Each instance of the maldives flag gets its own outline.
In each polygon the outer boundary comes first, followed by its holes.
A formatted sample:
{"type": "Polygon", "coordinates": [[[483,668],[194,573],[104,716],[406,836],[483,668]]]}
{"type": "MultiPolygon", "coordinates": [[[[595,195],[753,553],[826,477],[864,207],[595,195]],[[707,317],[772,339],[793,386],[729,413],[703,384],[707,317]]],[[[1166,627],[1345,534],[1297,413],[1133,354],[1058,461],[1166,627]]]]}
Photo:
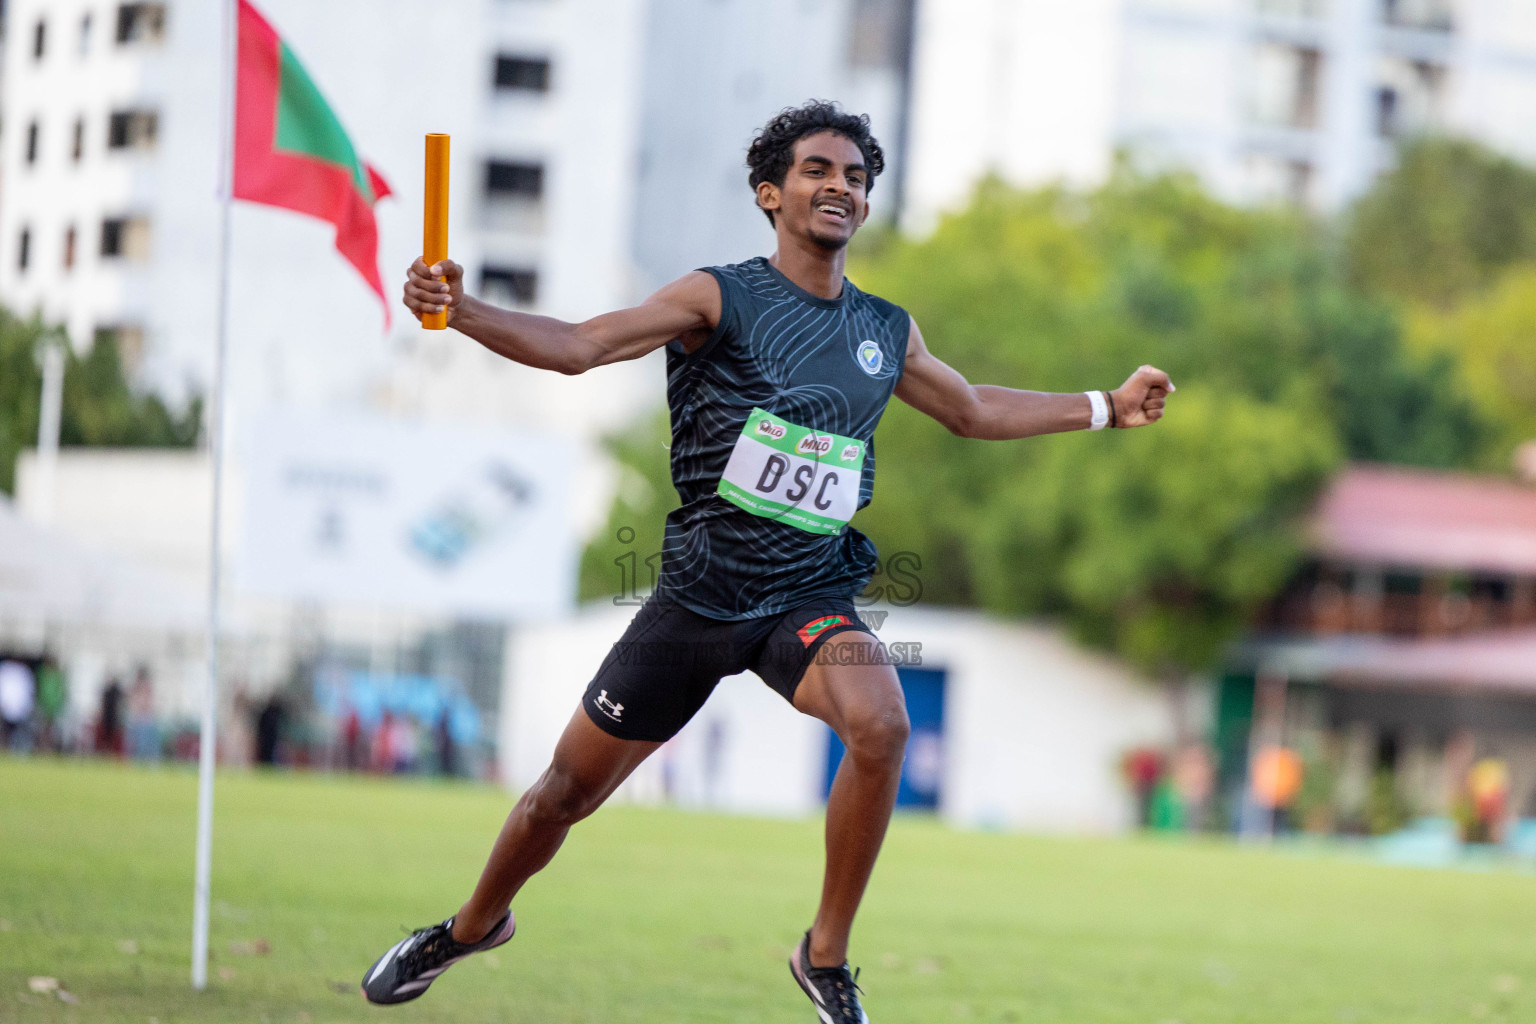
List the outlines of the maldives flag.
{"type": "Polygon", "coordinates": [[[346,132],[290,48],[247,0],[239,0],[235,148],[233,197],[287,209],[325,220],[336,227],[336,249],[356,268],[383,303],[386,326],[391,318],[378,268],[378,231],[372,205],[392,192],[382,176],[358,156],[346,132]]]}

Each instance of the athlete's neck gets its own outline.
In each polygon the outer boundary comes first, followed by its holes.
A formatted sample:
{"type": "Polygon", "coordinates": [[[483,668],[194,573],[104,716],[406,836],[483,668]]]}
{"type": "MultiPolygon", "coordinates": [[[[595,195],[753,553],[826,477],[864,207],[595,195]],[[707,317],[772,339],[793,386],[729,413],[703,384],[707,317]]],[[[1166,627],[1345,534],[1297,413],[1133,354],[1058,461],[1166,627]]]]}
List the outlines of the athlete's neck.
{"type": "Polygon", "coordinates": [[[770,264],[797,286],[818,297],[830,300],[840,299],[843,289],[846,251],[842,248],[830,251],[807,241],[785,238],[781,236],[777,250],[769,259],[770,264]]]}

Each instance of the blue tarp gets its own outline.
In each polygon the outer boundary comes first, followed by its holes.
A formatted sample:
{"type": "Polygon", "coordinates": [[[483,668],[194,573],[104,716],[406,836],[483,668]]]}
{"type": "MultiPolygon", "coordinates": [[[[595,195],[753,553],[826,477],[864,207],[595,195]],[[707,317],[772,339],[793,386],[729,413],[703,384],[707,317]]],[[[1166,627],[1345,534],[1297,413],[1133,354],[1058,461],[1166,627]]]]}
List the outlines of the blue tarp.
{"type": "Polygon", "coordinates": [[[315,696],[319,710],[335,719],[344,719],[350,711],[355,711],[363,728],[369,730],[375,729],[386,711],[396,716],[410,716],[426,727],[434,727],[448,709],[449,729],[454,741],[462,746],[472,745],[479,740],[481,732],[481,713],[464,693],[462,684],[456,679],[438,676],[374,673],[359,670],[323,669],[316,673],[315,696]]]}

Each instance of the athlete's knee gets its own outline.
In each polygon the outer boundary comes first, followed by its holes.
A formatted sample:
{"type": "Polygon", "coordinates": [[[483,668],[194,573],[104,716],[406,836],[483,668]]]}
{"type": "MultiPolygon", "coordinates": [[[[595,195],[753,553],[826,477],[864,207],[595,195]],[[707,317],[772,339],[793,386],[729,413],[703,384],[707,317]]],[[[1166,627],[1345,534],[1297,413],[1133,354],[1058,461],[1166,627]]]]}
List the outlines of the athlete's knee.
{"type": "Polygon", "coordinates": [[[859,763],[888,768],[901,766],[910,732],[910,723],[904,706],[900,702],[892,701],[860,709],[846,723],[844,740],[850,755],[859,763]]]}
{"type": "Polygon", "coordinates": [[[547,826],[568,827],[593,813],[602,802],[602,793],[573,774],[553,764],[528,792],[525,802],[525,813],[536,822],[547,826]]]}

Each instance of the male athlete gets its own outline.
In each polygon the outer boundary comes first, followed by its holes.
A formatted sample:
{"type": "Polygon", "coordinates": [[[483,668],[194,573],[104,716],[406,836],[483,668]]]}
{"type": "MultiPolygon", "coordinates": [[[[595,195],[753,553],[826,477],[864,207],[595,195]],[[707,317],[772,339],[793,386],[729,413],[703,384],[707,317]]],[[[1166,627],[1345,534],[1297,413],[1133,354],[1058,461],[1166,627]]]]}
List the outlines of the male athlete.
{"type": "Polygon", "coordinates": [[[667,347],[672,473],[682,505],[667,516],[659,585],[599,669],[555,749],[551,765],[511,810],[471,898],[452,916],[395,944],[369,969],[361,987],[372,1003],[396,1003],[416,998],[452,963],[510,940],[515,926],[509,904],[528,879],[551,861],[571,826],[596,810],[638,765],[689,721],[721,678],[750,668],[797,709],[828,723],[847,747],[827,802],[824,881],[817,915],[790,958],[791,972],[826,1024],[868,1024],[846,959],[850,930],[893,811],[909,728],[901,686],[852,604],[877,565],[874,544],[847,521],[872,498],[875,427],[893,394],[961,436],[1002,440],[1070,430],[1144,426],[1160,418],[1172,384],[1162,371],[1143,365],[1117,391],[1055,394],[973,385],[929,352],[914,320],[900,307],[862,292],[844,277],[845,247],[868,214],[867,195],[884,162],[866,116],[853,116],[826,102],[781,112],[758,133],[748,152],[749,183],[778,236],[775,256],[689,273],[633,308],[575,324],[496,308],[464,294],[459,264],[412,264],[403,301],[416,315],[447,310],[450,325],[499,355],[533,367],[574,374],[667,347]],[[687,657],[631,657],[638,651],[688,652],[687,657]]]}

